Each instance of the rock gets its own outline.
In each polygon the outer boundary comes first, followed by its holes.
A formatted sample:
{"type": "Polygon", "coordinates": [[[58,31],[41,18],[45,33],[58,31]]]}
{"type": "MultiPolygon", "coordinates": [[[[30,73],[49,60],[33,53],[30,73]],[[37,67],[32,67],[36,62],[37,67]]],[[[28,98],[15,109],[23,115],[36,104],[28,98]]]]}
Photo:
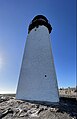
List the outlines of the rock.
{"type": "Polygon", "coordinates": [[[60,111],[59,108],[50,108],[48,109],[52,112],[59,112],[60,111]]]}
{"type": "Polygon", "coordinates": [[[0,118],[3,118],[4,117],[9,113],[13,114],[13,111],[10,109],[3,111],[0,116],[0,118]]]}
{"type": "Polygon", "coordinates": [[[63,103],[61,102],[59,106],[54,106],[52,105],[48,106],[40,104],[32,103],[24,101],[14,99],[16,98],[11,96],[13,95],[10,96],[6,95],[0,95],[0,100],[2,100],[2,102],[0,102],[0,119],[76,119],[77,117],[77,112],[76,107],[77,109],[77,104],[75,103],[74,105],[72,101],[72,104],[71,104],[67,102],[67,103],[63,101],[63,103]]]}
{"type": "Polygon", "coordinates": [[[38,112],[37,110],[36,112],[29,115],[31,117],[39,117],[38,112]]]}
{"type": "Polygon", "coordinates": [[[2,117],[2,113],[0,111],[0,119],[2,117]]]}
{"type": "Polygon", "coordinates": [[[23,111],[24,112],[21,112],[19,116],[21,117],[28,116],[30,115],[28,113],[23,111]]]}
{"type": "Polygon", "coordinates": [[[9,97],[7,97],[1,96],[0,99],[0,103],[5,101],[9,100],[9,97]]]}

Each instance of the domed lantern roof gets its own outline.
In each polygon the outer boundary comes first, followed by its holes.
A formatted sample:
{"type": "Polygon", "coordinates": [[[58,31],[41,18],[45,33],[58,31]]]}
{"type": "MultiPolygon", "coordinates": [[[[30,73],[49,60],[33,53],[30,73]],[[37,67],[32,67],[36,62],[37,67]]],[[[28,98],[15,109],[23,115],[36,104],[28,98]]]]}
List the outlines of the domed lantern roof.
{"type": "Polygon", "coordinates": [[[37,17],[36,15],[30,24],[28,29],[28,33],[34,28],[39,26],[40,24],[42,26],[43,25],[47,27],[50,34],[52,29],[52,28],[46,17],[42,15],[37,15],[37,17]]]}

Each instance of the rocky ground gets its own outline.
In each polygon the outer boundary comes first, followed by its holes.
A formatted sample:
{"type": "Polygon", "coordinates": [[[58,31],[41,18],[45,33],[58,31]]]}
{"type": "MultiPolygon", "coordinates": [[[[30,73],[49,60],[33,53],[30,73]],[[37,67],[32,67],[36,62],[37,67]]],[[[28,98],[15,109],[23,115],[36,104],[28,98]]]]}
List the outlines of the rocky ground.
{"type": "Polygon", "coordinates": [[[57,105],[46,105],[45,103],[41,104],[33,103],[25,101],[17,100],[15,99],[15,95],[0,95],[0,119],[77,119],[77,101],[74,99],[72,99],[60,98],[60,103],[57,105]]]}

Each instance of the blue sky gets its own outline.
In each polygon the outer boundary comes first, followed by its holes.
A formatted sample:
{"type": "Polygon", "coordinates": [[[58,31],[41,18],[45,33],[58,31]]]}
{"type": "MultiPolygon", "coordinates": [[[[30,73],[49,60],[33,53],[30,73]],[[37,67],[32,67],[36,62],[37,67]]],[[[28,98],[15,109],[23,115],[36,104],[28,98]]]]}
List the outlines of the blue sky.
{"type": "Polygon", "coordinates": [[[0,0],[0,93],[15,93],[16,91],[18,81],[23,53],[27,35],[28,31],[28,28],[29,24],[35,15],[42,14],[46,16],[51,24],[53,29],[51,34],[50,35],[52,44],[52,48],[57,77],[59,87],[74,87],[76,84],[76,0],[0,0]]]}

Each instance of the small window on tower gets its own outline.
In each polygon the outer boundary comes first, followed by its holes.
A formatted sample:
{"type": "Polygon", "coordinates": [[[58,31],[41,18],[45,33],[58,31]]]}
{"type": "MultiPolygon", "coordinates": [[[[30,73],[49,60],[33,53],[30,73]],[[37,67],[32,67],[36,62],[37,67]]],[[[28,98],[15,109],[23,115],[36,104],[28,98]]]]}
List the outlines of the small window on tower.
{"type": "Polygon", "coordinates": [[[35,30],[36,32],[36,29],[35,30]]]}

